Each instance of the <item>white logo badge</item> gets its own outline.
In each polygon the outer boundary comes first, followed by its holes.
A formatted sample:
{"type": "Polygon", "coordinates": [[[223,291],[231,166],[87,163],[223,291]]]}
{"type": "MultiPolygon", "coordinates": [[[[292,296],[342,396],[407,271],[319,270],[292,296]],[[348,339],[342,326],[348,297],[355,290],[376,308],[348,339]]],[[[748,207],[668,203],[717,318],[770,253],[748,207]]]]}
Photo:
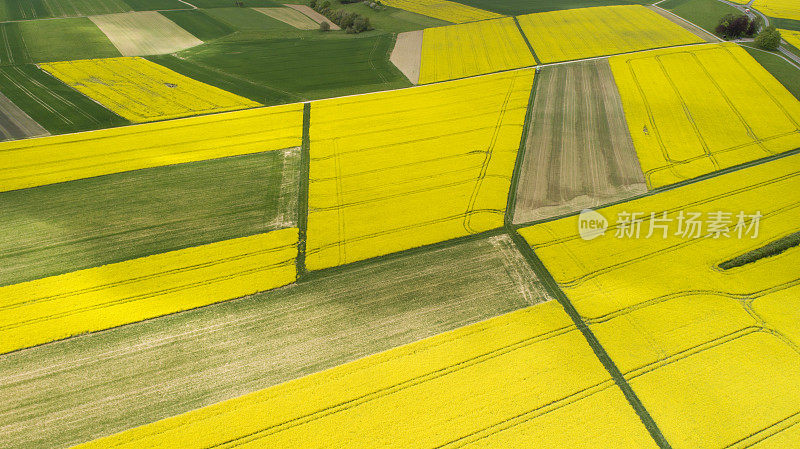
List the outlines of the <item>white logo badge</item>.
{"type": "Polygon", "coordinates": [[[598,212],[590,209],[586,209],[581,211],[578,222],[580,238],[588,241],[605,234],[608,227],[608,220],[598,212]]]}

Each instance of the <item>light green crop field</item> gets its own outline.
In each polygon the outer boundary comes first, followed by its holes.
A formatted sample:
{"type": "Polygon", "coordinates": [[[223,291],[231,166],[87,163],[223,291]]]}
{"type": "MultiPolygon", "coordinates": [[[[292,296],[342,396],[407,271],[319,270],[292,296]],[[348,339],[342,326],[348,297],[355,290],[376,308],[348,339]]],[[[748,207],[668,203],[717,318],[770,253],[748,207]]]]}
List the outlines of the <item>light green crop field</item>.
{"type": "Polygon", "coordinates": [[[124,0],[132,9],[138,11],[161,10],[184,9],[190,8],[190,6],[177,0],[124,0]]]}
{"type": "Polygon", "coordinates": [[[712,33],[713,33],[721,18],[728,14],[741,14],[736,8],[716,0],[667,0],[657,5],[695,24],[712,33]]]}
{"type": "Polygon", "coordinates": [[[102,31],[89,18],[67,18],[18,22],[20,31],[30,58],[34,63],[70,60],[114,57],[121,56],[118,50],[102,31]]]}
{"type": "Polygon", "coordinates": [[[139,170],[26,189],[0,193],[0,223],[0,286],[214,242],[257,234],[294,225],[297,215],[297,205],[299,150],[270,152],[139,170]]]}

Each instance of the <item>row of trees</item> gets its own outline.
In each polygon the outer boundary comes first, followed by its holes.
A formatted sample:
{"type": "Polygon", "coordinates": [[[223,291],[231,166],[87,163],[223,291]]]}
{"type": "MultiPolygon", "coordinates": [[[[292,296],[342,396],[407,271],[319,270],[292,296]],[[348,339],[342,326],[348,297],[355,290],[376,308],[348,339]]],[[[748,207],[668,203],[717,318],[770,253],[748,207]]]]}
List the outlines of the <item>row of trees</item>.
{"type": "Polygon", "coordinates": [[[781,38],[780,32],[773,26],[763,27],[763,22],[760,16],[753,17],[743,14],[740,15],[728,14],[721,19],[715,30],[716,33],[726,39],[751,38],[755,36],[754,42],[758,47],[772,51],[777,50],[780,44],[781,38]]]}
{"type": "MultiPolygon", "coordinates": [[[[332,9],[330,1],[326,0],[322,2],[315,0],[311,0],[309,6],[329,19],[348,33],[359,33],[374,29],[370,23],[369,18],[354,12],[349,12],[342,10],[338,10],[332,9]]],[[[327,31],[330,27],[324,21],[319,28],[323,31],[327,31]]]]}

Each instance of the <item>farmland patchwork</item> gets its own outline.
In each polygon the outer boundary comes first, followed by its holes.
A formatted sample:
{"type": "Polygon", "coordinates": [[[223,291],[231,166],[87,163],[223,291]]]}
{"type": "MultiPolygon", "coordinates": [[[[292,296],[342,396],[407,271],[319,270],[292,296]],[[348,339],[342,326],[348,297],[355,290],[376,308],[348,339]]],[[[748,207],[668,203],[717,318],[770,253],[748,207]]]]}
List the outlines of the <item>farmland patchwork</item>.
{"type": "Polygon", "coordinates": [[[564,214],[627,198],[646,191],[644,177],[627,126],[619,95],[607,60],[585,61],[542,68],[537,76],[537,85],[531,120],[528,130],[515,201],[514,222],[520,223],[564,214]]]}
{"type": "Polygon", "coordinates": [[[655,48],[705,42],[700,37],[643,6],[638,5],[586,8],[531,14],[517,17],[520,25],[540,61],[544,63],[548,63],[601,56],[655,48]]]}
{"type": "Polygon", "coordinates": [[[503,17],[502,15],[489,11],[476,8],[452,1],[446,0],[384,0],[382,3],[389,6],[405,10],[446,21],[457,23],[469,22],[503,17]]]}
{"type": "Polygon", "coordinates": [[[254,107],[260,105],[250,100],[189,78],[171,70],[142,58],[129,57],[86,60],[41,64],[41,68],[60,80],[101,104],[110,110],[133,122],[143,122],[175,118],[254,107]]]}
{"type": "Polygon", "coordinates": [[[424,29],[421,51],[421,66],[419,78],[419,84],[435,82],[489,73],[535,65],[535,60],[512,17],[450,26],[424,29]]]}
{"type": "Polygon", "coordinates": [[[791,440],[800,415],[800,395],[795,387],[800,381],[800,318],[797,286],[800,252],[796,246],[753,259],[739,266],[729,268],[723,263],[795,233],[800,201],[800,156],[794,155],[598,211],[614,224],[603,235],[591,240],[580,239],[578,216],[538,225],[520,230],[608,352],[674,448],[721,447],[745,447],[761,441],[781,447],[781,439],[791,440]],[[642,213],[640,221],[630,219],[630,213],[642,213]],[[693,215],[700,228],[685,219],[693,215]],[[642,226],[640,235],[630,226],[642,226]]]}
{"type": "Polygon", "coordinates": [[[503,225],[507,197],[534,75],[533,69],[516,71],[397,91],[319,101],[312,104],[310,135],[311,141],[307,265],[311,270],[331,267],[492,229],[503,225]]]}
{"type": "Polygon", "coordinates": [[[650,52],[612,57],[610,63],[621,95],[627,121],[649,187],[658,187],[689,179],[714,171],[800,147],[800,102],[738,45],[720,44],[673,49],[654,50],[650,52]]]}

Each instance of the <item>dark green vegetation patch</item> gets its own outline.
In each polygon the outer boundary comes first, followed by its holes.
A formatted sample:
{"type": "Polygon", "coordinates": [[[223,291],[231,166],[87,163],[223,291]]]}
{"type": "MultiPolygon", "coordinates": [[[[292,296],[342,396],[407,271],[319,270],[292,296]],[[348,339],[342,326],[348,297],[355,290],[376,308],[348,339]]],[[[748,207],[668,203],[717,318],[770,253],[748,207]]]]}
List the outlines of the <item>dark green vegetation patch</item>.
{"type": "Polygon", "coordinates": [[[779,18],[775,18],[769,17],[769,24],[774,26],[779,29],[800,31],[800,21],[796,20],[779,18]]]}
{"type": "Polygon", "coordinates": [[[175,11],[164,11],[160,13],[202,41],[208,41],[228,35],[236,30],[225,23],[213,18],[202,10],[179,10],[175,11]]]}
{"type": "Polygon", "coordinates": [[[722,18],[728,14],[739,15],[740,11],[734,7],[723,3],[717,0],[668,0],[657,5],[691,22],[712,33],[713,33],[722,18]]]}
{"type": "MultiPolygon", "coordinates": [[[[394,36],[387,34],[358,37],[338,33],[330,38],[306,39],[236,40],[221,40],[181,52],[178,56],[208,69],[264,86],[268,86],[290,96],[314,99],[374,91],[407,87],[411,84],[387,58],[394,44],[394,36]]],[[[206,78],[197,78],[201,81],[214,83],[206,78]]]]}
{"type": "Polygon", "coordinates": [[[119,126],[130,122],[113,113],[44,72],[34,65],[0,67],[0,91],[52,134],[58,134],[119,126]]]}
{"type": "Polygon", "coordinates": [[[387,7],[382,10],[376,10],[361,2],[340,5],[337,1],[332,8],[336,10],[343,10],[361,15],[368,18],[373,27],[377,30],[385,32],[401,32],[419,30],[425,28],[449,25],[452,23],[399,9],[387,7]]]}
{"type": "Polygon", "coordinates": [[[754,263],[766,258],[776,256],[800,245],[800,232],[795,232],[777,240],[771,242],[762,247],[758,248],[726,261],[720,264],[719,267],[726,270],[744,266],[748,264],[754,263]]]}
{"type": "Polygon", "coordinates": [[[643,0],[639,1],[633,0],[453,0],[459,3],[474,7],[507,15],[513,15],[579,8],[618,5],[649,4],[653,2],[643,0]]]}
{"type": "Polygon", "coordinates": [[[0,286],[219,241],[256,234],[292,226],[296,218],[297,173],[299,161],[299,150],[277,151],[133,171],[14,191],[0,193],[0,220],[4,225],[0,232],[0,286]]]}

